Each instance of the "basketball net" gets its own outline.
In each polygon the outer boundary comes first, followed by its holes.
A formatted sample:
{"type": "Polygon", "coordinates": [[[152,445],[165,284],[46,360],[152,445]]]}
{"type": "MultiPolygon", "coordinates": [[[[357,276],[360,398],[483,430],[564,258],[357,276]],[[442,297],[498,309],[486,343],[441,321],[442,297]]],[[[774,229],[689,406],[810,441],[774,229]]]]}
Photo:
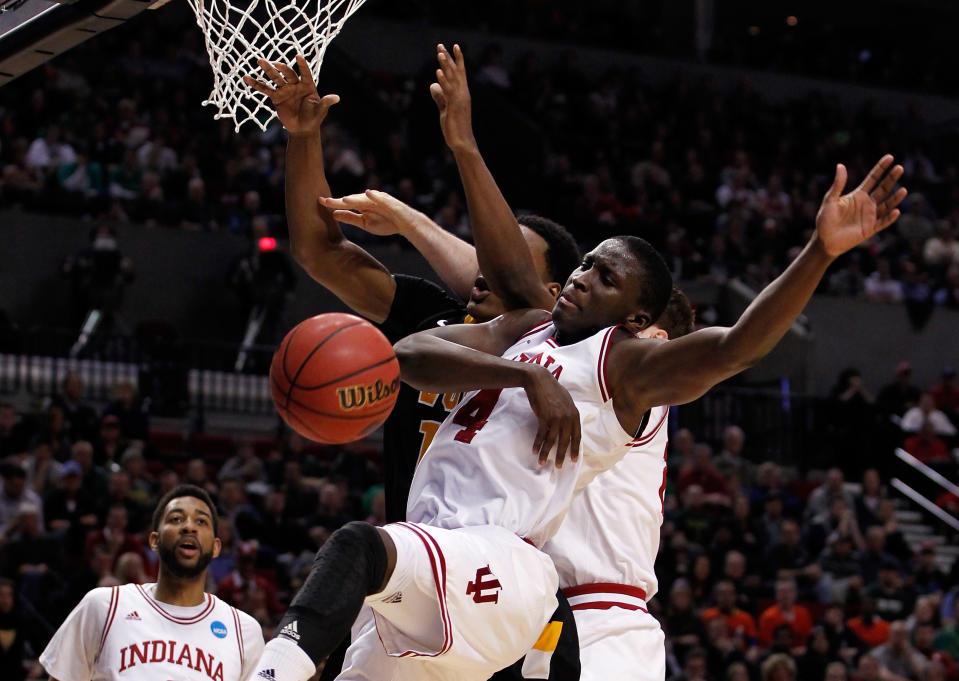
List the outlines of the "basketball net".
{"type": "Polygon", "coordinates": [[[314,76],[318,73],[328,44],[340,31],[348,18],[362,5],[364,0],[217,0],[189,0],[199,25],[205,36],[205,43],[213,71],[214,83],[210,97],[202,104],[216,107],[215,119],[232,118],[237,132],[243,123],[250,121],[265,130],[276,114],[267,96],[253,90],[241,80],[245,74],[261,79],[264,75],[256,62],[257,58],[293,65],[297,54],[305,55],[314,76]]]}

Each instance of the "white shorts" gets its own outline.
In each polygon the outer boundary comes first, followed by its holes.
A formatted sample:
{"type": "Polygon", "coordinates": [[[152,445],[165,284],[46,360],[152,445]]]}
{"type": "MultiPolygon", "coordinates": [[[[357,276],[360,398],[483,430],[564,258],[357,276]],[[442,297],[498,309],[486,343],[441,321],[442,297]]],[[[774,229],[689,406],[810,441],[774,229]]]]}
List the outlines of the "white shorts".
{"type": "Polygon", "coordinates": [[[449,530],[413,523],[395,523],[384,527],[397,547],[397,565],[384,591],[365,599],[373,612],[372,625],[362,611],[353,629],[353,641],[344,662],[342,681],[381,678],[401,680],[446,679],[486,681],[492,674],[520,659],[535,644],[557,606],[556,593],[558,579],[551,558],[502,527],[482,526],[449,530]]]}
{"type": "Polygon", "coordinates": [[[664,681],[666,676],[665,637],[658,620],[646,611],[644,599],[624,593],[621,585],[604,585],[610,588],[588,594],[570,595],[570,590],[564,589],[574,614],[580,646],[581,681],[664,681]]]}

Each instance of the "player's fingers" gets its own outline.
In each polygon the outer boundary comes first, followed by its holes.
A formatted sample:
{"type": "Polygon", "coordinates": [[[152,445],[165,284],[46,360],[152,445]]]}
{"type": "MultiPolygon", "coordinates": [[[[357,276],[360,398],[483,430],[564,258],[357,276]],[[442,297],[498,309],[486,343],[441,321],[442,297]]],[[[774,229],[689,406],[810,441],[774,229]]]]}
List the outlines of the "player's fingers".
{"type": "Polygon", "coordinates": [[[322,197],[318,197],[318,202],[325,207],[333,210],[340,209],[344,209],[349,207],[346,201],[350,197],[333,198],[335,197],[322,197]]]}
{"type": "Polygon", "coordinates": [[[437,82],[430,85],[430,94],[441,111],[446,108],[446,100],[441,86],[437,82]]]}
{"type": "Polygon", "coordinates": [[[257,62],[266,75],[278,86],[286,85],[286,81],[277,69],[269,62],[264,59],[258,59],[257,62]]]}
{"type": "Polygon", "coordinates": [[[457,69],[460,73],[465,74],[465,58],[461,48],[459,44],[454,44],[453,49],[453,55],[454,59],[457,69]]]}
{"type": "Polygon", "coordinates": [[[847,180],[847,172],[845,166],[839,162],[836,167],[834,182],[826,193],[825,200],[837,200],[841,196],[847,180]]]}
{"type": "Polygon", "coordinates": [[[900,209],[894,209],[880,221],[878,226],[877,231],[881,231],[895,222],[899,218],[900,214],[900,209]]]}
{"type": "Polygon", "coordinates": [[[894,159],[891,154],[886,154],[877,162],[869,172],[866,177],[860,185],[860,187],[867,192],[871,192],[874,187],[879,184],[883,176],[892,164],[894,159]]]}
{"type": "Polygon", "coordinates": [[[292,83],[296,83],[300,80],[293,68],[281,62],[274,62],[273,65],[282,75],[287,82],[292,83]]]}
{"type": "Polygon", "coordinates": [[[438,61],[443,72],[450,79],[456,79],[456,65],[452,56],[446,49],[445,47],[441,46],[442,48],[438,55],[438,61]]]}
{"type": "Polygon", "coordinates": [[[556,454],[555,456],[557,468],[562,468],[568,453],[571,433],[567,424],[560,424],[556,444],[556,454]]]}
{"type": "Polygon", "coordinates": [[[559,433],[559,426],[555,423],[550,423],[547,428],[546,437],[545,437],[539,453],[539,460],[541,464],[545,464],[548,460],[550,454],[556,445],[559,433]]]}
{"type": "Polygon", "coordinates": [[[572,461],[578,461],[581,441],[581,424],[577,413],[577,416],[573,422],[572,435],[570,447],[571,447],[570,456],[572,461]]]}
{"type": "Polygon", "coordinates": [[[547,435],[548,428],[548,424],[541,420],[539,420],[537,432],[533,442],[532,451],[533,455],[537,456],[539,464],[542,465],[546,463],[546,459],[542,454],[542,447],[547,435]]]}
{"type": "Polygon", "coordinates": [[[902,202],[908,193],[905,188],[901,188],[894,194],[886,198],[877,205],[877,214],[879,218],[883,218],[902,202]]]}
{"type": "Polygon", "coordinates": [[[307,60],[303,55],[296,55],[296,62],[298,66],[301,77],[309,80],[310,83],[315,85],[315,81],[311,69],[307,60]]]}
{"type": "Polygon", "coordinates": [[[325,115],[325,114],[333,105],[337,104],[340,100],[339,96],[335,94],[329,94],[322,97],[319,104],[321,112],[325,115]]]}
{"type": "Polygon", "coordinates": [[[885,176],[880,184],[875,187],[871,193],[872,197],[879,201],[885,200],[892,191],[904,172],[902,165],[896,165],[885,176]]]}
{"type": "Polygon", "coordinates": [[[342,210],[338,209],[333,211],[333,216],[336,221],[362,228],[365,226],[365,217],[360,213],[347,210],[342,210]]]}
{"type": "Polygon", "coordinates": [[[249,86],[259,92],[271,97],[276,93],[276,90],[261,81],[250,76],[244,76],[243,81],[249,86]]]}

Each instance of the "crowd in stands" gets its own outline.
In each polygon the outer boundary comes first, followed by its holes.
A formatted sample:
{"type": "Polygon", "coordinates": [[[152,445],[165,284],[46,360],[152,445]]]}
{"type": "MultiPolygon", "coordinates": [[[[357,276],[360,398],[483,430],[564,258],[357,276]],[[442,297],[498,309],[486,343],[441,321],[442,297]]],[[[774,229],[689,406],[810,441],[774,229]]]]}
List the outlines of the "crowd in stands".
{"type": "MultiPolygon", "coordinates": [[[[914,326],[922,328],[937,305],[959,309],[959,170],[956,138],[946,129],[927,125],[917,106],[900,116],[882,113],[873,101],[851,111],[835,99],[812,92],[782,103],[768,100],[745,79],[732,91],[720,91],[707,79],[680,73],[665,86],[653,86],[638,69],[612,65],[602,74],[585,74],[571,49],[550,63],[530,51],[510,64],[496,44],[469,46],[478,137],[513,206],[557,218],[586,245],[611,234],[641,233],[666,255],[678,279],[740,280],[758,289],[780,273],[804,242],[837,160],[847,163],[854,183],[882,152],[893,151],[905,168],[903,182],[911,191],[897,225],[837,262],[822,286],[825,292],[905,305],[914,326]]],[[[197,30],[185,30],[187,8],[166,8],[162,16],[102,36],[6,86],[0,117],[0,205],[194,230],[228,230],[244,235],[283,234],[284,134],[275,122],[264,134],[251,125],[239,133],[198,104],[208,95],[210,67],[197,30]]],[[[442,147],[434,107],[426,92],[431,70],[407,76],[349,71],[349,90],[325,127],[327,169],[335,194],[371,188],[385,189],[421,210],[449,230],[468,236],[468,218],[454,163],[442,147]]],[[[338,64],[329,59],[323,72],[336,83],[338,64]]]]}
{"type": "MultiPolygon", "coordinates": [[[[682,681],[744,679],[959,681],[959,561],[944,573],[931,543],[910,544],[896,522],[897,504],[887,489],[889,475],[870,466],[854,477],[837,468],[812,470],[760,460],[742,427],[728,425],[720,442],[707,442],[677,423],[671,436],[661,549],[656,567],[660,594],[649,603],[667,631],[670,676],[682,681]]],[[[32,663],[52,632],[88,589],[155,579],[157,558],[145,544],[155,500],[182,481],[206,488],[218,503],[223,552],[211,562],[209,589],[259,619],[267,636],[309,569],[316,549],[341,525],[355,518],[382,525],[385,515],[378,452],[317,447],[292,433],[279,440],[207,439],[207,445],[169,444],[164,434],[151,429],[149,405],[129,382],[118,382],[111,401],[99,408],[87,400],[82,379],[71,373],[38,413],[20,413],[9,403],[0,404],[0,630],[14,630],[16,646],[0,647],[0,677],[14,680],[41,673],[32,663]]],[[[832,409],[859,402],[874,414],[886,414],[909,450],[931,465],[956,468],[952,454],[912,447],[916,439],[927,436],[954,445],[959,391],[950,368],[926,394],[911,382],[911,368],[903,362],[875,399],[861,381],[830,397],[832,409]]],[[[939,504],[959,518],[959,499],[941,499],[939,504]]]]}

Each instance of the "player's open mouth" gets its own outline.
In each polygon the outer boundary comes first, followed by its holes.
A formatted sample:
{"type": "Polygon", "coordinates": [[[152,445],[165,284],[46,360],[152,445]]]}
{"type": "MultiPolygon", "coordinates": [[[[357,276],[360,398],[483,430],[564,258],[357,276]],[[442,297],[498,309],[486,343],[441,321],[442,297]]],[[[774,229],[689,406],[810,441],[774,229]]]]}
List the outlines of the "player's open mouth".
{"type": "Polygon", "coordinates": [[[192,539],[182,539],[176,546],[177,553],[186,558],[192,558],[199,554],[199,543],[192,539]]]}
{"type": "Polygon", "coordinates": [[[574,308],[579,309],[579,305],[578,305],[567,297],[565,294],[561,294],[558,300],[558,302],[565,306],[574,308]]]}

